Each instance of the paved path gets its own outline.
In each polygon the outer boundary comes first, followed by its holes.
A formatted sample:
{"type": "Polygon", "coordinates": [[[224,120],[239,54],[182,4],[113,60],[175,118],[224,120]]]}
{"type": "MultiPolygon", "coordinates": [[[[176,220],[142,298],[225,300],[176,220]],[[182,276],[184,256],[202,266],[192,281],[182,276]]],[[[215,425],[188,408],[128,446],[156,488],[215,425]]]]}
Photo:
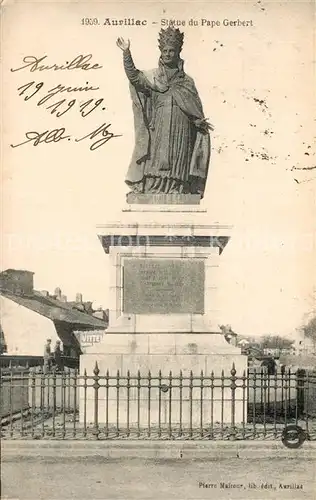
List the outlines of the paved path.
{"type": "Polygon", "coordinates": [[[148,460],[137,458],[107,458],[103,456],[75,457],[65,456],[56,453],[53,457],[28,456],[20,457],[7,455],[2,461],[2,499],[37,500],[156,500],[207,500],[211,499],[248,500],[304,500],[315,500],[316,483],[314,478],[316,474],[315,459],[297,458],[264,457],[260,459],[241,458],[185,459],[152,459],[148,460]],[[303,487],[298,490],[295,485],[303,487]]]}

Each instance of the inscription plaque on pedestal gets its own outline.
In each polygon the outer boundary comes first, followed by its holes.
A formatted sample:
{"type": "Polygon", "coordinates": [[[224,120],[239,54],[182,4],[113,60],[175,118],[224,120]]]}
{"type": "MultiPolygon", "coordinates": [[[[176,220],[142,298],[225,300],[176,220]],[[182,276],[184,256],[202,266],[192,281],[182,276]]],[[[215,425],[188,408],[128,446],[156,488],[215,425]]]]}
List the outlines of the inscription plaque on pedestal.
{"type": "Polygon", "coordinates": [[[123,272],[123,312],[131,314],[204,314],[204,261],[195,259],[170,259],[132,258],[130,259],[124,259],[123,272]]]}

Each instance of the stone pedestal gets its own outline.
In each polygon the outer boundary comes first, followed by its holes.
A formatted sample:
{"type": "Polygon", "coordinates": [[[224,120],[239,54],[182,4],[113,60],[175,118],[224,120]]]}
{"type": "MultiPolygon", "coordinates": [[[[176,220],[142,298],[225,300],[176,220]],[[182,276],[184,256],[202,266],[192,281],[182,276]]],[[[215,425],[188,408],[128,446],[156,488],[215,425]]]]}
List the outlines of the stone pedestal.
{"type": "MultiPolygon", "coordinates": [[[[124,210],[120,221],[98,227],[98,236],[109,262],[106,271],[110,273],[109,327],[101,343],[87,349],[87,353],[81,356],[80,371],[92,375],[97,360],[100,377],[111,377],[100,381],[101,387],[98,392],[98,421],[122,425],[127,421],[146,425],[158,421],[176,425],[180,418],[183,425],[198,425],[203,421],[239,422],[246,416],[245,386],[235,385],[235,377],[241,377],[247,368],[247,358],[241,354],[240,349],[227,343],[218,327],[218,280],[220,269],[220,257],[230,238],[232,227],[208,223],[206,212],[194,205],[152,206],[137,207],[130,205],[124,210]],[[119,384],[119,404],[117,384],[112,386],[117,376],[124,377],[119,384]],[[137,388],[137,376],[142,378],[141,389],[137,388]]],[[[96,406],[94,388],[87,388],[86,421],[93,421],[96,406]]],[[[83,420],[84,406],[84,395],[82,391],[80,398],[80,419],[83,420]]]]}

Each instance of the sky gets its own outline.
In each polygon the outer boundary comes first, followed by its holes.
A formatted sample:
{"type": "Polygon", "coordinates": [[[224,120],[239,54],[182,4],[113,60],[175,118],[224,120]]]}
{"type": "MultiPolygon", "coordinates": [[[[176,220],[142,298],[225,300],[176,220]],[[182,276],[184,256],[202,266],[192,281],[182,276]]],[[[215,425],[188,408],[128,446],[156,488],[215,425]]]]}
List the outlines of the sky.
{"type": "Polygon", "coordinates": [[[184,21],[185,40],[182,55],[187,73],[194,78],[206,115],[214,126],[210,171],[202,207],[207,210],[210,223],[230,224],[234,227],[231,239],[222,255],[219,296],[222,321],[242,335],[280,334],[293,335],[314,307],[316,213],[315,131],[315,7],[313,2],[258,2],[118,3],[62,3],[7,3],[3,9],[2,60],[2,229],[1,268],[27,269],[34,272],[35,288],[52,291],[58,286],[72,300],[80,290],[86,299],[107,307],[108,284],[108,262],[97,237],[96,225],[120,219],[125,205],[125,176],[134,144],[133,118],[128,87],[122,66],[122,56],[115,42],[118,35],[130,39],[136,67],[146,70],[155,67],[159,56],[157,39],[162,20],[184,21]],[[89,138],[78,142],[71,140],[33,146],[31,142],[15,148],[10,147],[25,141],[25,132],[43,132],[63,127],[72,139],[85,136],[104,123],[111,124],[111,131],[118,136],[91,152],[89,138]],[[64,64],[79,54],[91,54],[93,63],[98,63],[103,68],[87,71],[10,71],[21,67],[24,56],[46,57],[45,64],[64,64]],[[57,84],[68,87],[93,86],[99,89],[80,93],[70,92],[53,101],[76,99],[72,108],[60,118],[38,102],[57,84]],[[145,19],[148,25],[140,27],[102,25],[105,19],[145,19]],[[94,111],[85,117],[80,116],[79,105],[91,99],[103,99],[94,111]],[[229,21],[250,21],[248,26],[224,26],[229,21]],[[98,25],[81,24],[86,15],[99,21],[98,25]],[[42,83],[37,93],[25,101],[23,96],[30,96],[38,83],[42,83]],[[209,27],[203,20],[216,21],[219,26],[209,27]],[[190,19],[197,21],[199,26],[189,26],[190,19]],[[23,86],[33,83],[21,96],[23,86]]]}

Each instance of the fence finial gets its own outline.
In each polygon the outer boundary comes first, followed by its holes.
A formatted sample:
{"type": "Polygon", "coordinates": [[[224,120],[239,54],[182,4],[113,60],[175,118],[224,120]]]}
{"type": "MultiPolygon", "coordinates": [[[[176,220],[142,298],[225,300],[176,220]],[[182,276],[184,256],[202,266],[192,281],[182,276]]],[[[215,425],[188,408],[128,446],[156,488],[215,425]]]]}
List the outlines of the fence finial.
{"type": "Polygon", "coordinates": [[[100,371],[98,365],[97,361],[96,360],[94,371],[94,375],[97,376],[98,376],[100,371]]]}

